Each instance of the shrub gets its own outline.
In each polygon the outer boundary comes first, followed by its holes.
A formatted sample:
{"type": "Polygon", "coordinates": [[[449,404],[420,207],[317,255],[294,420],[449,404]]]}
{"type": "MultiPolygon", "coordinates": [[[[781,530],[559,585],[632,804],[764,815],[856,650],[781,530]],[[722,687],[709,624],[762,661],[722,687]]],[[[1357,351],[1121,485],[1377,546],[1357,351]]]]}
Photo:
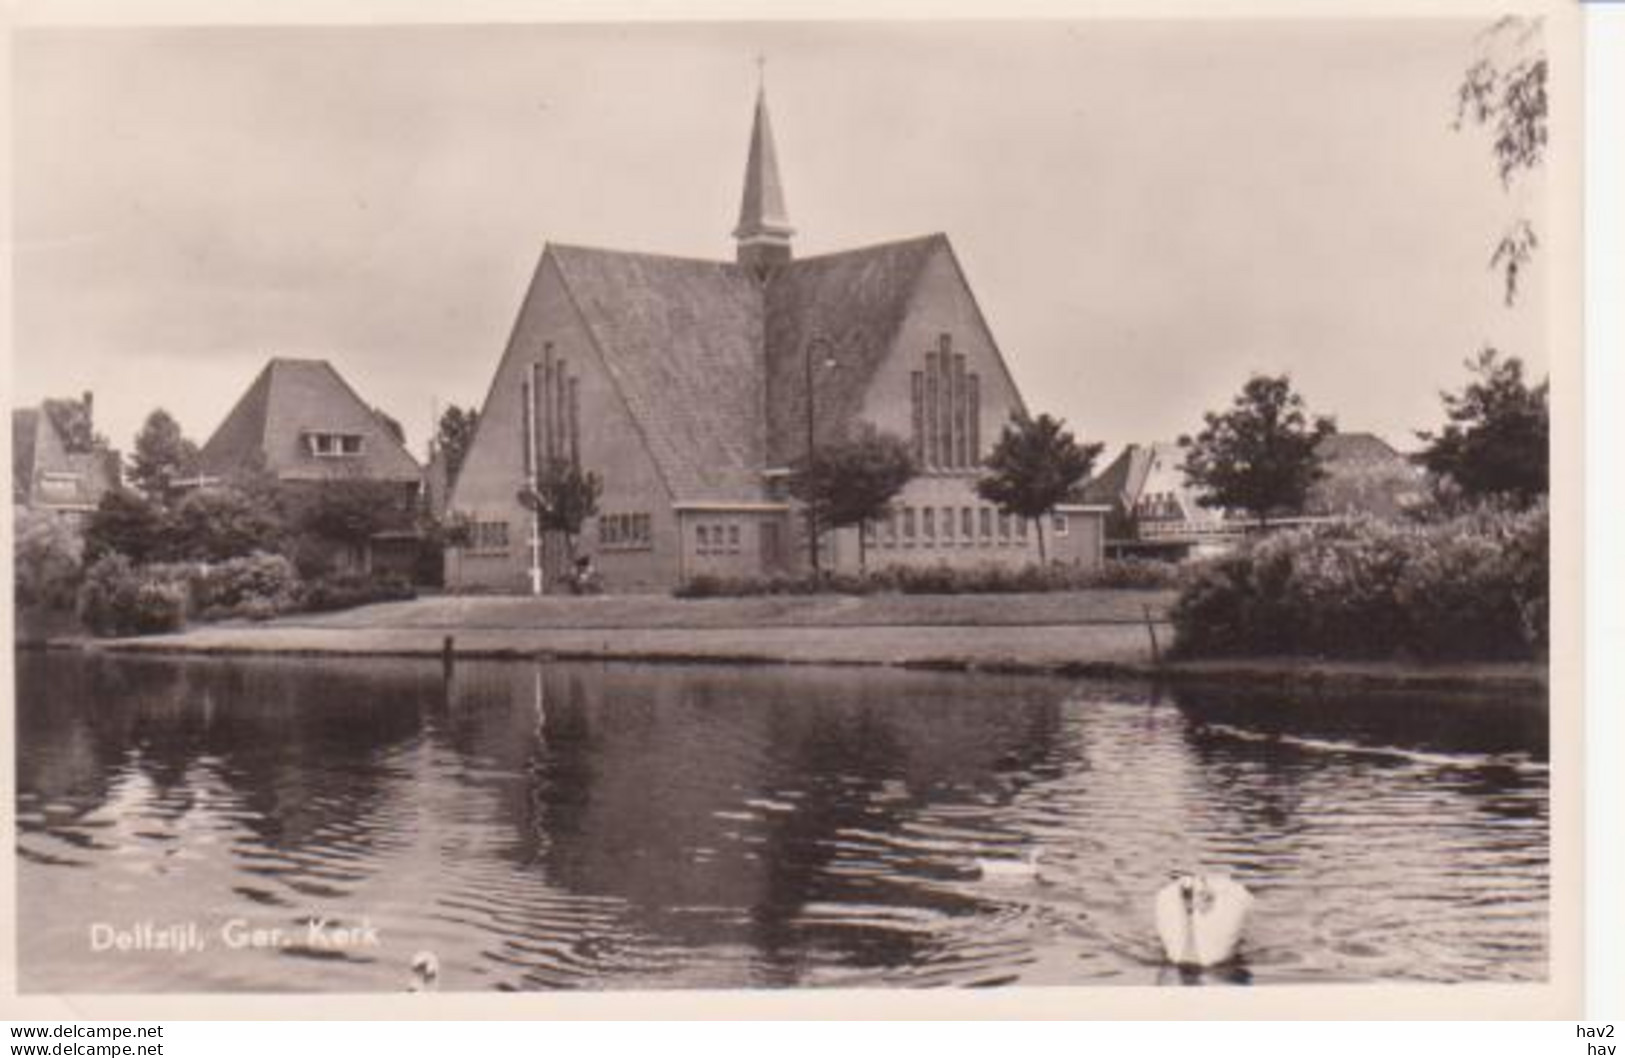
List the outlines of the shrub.
{"type": "Polygon", "coordinates": [[[160,567],[134,568],[124,556],[115,553],[104,557],[89,567],[80,590],[79,608],[81,619],[94,634],[101,636],[143,635],[175,631],[184,626],[190,590],[185,580],[160,567]]]}
{"type": "Polygon", "coordinates": [[[172,537],[171,552],[181,558],[219,563],[278,547],[286,529],[280,517],[254,498],[235,488],[211,488],[190,492],[176,505],[170,518],[172,537]]]}
{"type": "Polygon", "coordinates": [[[1062,564],[1010,566],[989,563],[970,568],[954,568],[944,563],[925,566],[894,565],[867,572],[826,574],[820,581],[807,576],[752,577],[699,574],[680,585],[673,594],[681,598],[736,597],[825,593],[863,595],[890,592],[925,595],[1048,592],[1093,589],[1148,589],[1173,587],[1178,569],[1168,564],[1145,560],[1112,560],[1095,569],[1062,564]]]}
{"type": "Polygon", "coordinates": [[[14,516],[14,548],[15,598],[18,606],[39,606],[57,610],[67,610],[72,608],[83,574],[84,540],[67,519],[53,513],[16,509],[14,516]]]}
{"type": "Polygon", "coordinates": [[[230,560],[205,569],[195,600],[197,608],[206,618],[242,617],[261,620],[297,609],[301,601],[301,582],[292,562],[285,556],[263,552],[257,552],[248,556],[230,560]]]}
{"type": "Polygon", "coordinates": [[[313,612],[325,612],[346,609],[378,602],[403,600],[415,598],[416,594],[411,584],[398,576],[375,578],[363,572],[346,571],[325,576],[309,584],[304,591],[302,609],[313,612]]]}
{"type": "Polygon", "coordinates": [[[1429,658],[1520,658],[1538,654],[1547,644],[1548,519],[1544,505],[1526,512],[1482,510],[1431,525],[1403,525],[1362,520],[1274,534],[1227,554],[1187,567],[1171,617],[1176,629],[1176,652],[1189,656],[1292,654],[1364,658],[1412,654],[1429,658]]]}

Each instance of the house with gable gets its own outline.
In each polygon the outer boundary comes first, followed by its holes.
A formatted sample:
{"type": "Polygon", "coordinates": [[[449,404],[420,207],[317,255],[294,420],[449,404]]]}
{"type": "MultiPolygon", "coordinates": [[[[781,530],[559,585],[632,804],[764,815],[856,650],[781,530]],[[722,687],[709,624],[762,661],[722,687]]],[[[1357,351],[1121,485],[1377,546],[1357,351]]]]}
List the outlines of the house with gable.
{"type": "MultiPolygon", "coordinates": [[[[761,575],[802,571],[812,562],[806,518],[785,491],[791,466],[811,449],[849,437],[865,423],[909,442],[921,470],[866,541],[870,566],[1036,562],[1038,544],[1021,520],[1003,516],[974,492],[983,462],[1005,422],[1026,407],[946,235],[938,234],[805,258],[795,257],[765,95],[757,94],[733,261],[704,260],[554,244],[545,247],[488,390],[475,435],[447,504],[469,527],[468,544],[449,551],[447,582],[513,591],[554,584],[567,565],[566,542],[542,532],[518,495],[540,466],[565,458],[600,476],[604,492],[577,548],[591,552],[609,590],[666,589],[698,574],[761,575]]],[[[1104,508],[1077,505],[1056,511],[1051,558],[1090,564],[1102,559],[1104,508]]],[[[860,549],[856,527],[819,534],[823,569],[856,569],[860,549]]]]}
{"type": "Polygon", "coordinates": [[[87,391],[81,399],[46,399],[37,407],[12,409],[12,473],[13,501],[16,508],[57,513],[77,520],[96,508],[104,494],[121,484],[120,457],[94,433],[93,396],[87,391]]]}
{"type": "Polygon", "coordinates": [[[324,484],[347,481],[381,482],[400,527],[376,535],[367,546],[333,557],[339,565],[379,572],[411,573],[416,549],[416,534],[411,528],[423,475],[417,462],[377,412],[325,360],[276,358],[268,362],[200,450],[198,464],[201,484],[267,475],[294,500],[311,498],[324,484]]]}

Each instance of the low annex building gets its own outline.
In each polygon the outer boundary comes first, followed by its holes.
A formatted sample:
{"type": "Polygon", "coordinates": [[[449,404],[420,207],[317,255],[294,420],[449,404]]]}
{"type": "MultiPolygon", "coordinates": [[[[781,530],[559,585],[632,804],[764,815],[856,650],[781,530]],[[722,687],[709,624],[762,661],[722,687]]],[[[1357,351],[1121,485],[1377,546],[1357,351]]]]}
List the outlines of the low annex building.
{"type": "MultiPolygon", "coordinates": [[[[520,503],[519,493],[539,465],[565,458],[600,476],[599,515],[585,526],[577,549],[591,554],[609,590],[665,589],[699,574],[762,575],[803,570],[808,562],[805,520],[784,491],[790,466],[813,446],[836,442],[864,423],[908,440],[921,470],[866,541],[869,566],[1036,562],[1038,544],[1021,520],[1002,516],[974,492],[982,460],[1023,401],[946,236],[939,234],[806,258],[795,259],[765,98],[757,97],[733,262],[703,260],[551,244],[545,248],[492,381],[447,507],[468,526],[468,545],[448,550],[447,584],[528,591],[534,562],[549,588],[567,565],[565,541],[536,533],[533,513],[520,503]]],[[[1078,507],[1057,511],[1051,558],[1092,564],[1101,560],[1104,510],[1078,507]]],[[[825,569],[856,569],[859,549],[856,528],[821,533],[825,569]]]]}

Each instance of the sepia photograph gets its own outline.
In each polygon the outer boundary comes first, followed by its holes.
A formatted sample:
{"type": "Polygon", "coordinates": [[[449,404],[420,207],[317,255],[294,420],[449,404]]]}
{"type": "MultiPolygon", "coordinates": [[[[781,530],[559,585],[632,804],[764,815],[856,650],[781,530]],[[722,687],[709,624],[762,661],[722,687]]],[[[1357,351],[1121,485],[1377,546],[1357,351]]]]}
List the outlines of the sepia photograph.
{"type": "Polygon", "coordinates": [[[1559,1011],[1575,973],[1579,880],[1558,853],[1579,775],[1575,570],[1578,399],[1572,129],[1562,121],[1578,40],[1573,19],[1475,11],[1383,17],[14,26],[10,35],[11,762],[13,990],[21,997],[749,992],[1080,989],[1097,1012],[1181,994],[1220,1004],[1341,987],[1514,986],[1486,1016],[1559,1011]]]}

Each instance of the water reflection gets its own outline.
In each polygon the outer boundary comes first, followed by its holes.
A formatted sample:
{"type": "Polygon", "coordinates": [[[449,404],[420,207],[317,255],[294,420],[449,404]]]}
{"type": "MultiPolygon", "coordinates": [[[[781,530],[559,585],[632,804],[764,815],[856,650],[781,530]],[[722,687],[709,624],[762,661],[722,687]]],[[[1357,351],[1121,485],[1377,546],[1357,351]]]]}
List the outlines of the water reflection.
{"type": "Polygon", "coordinates": [[[1545,711],[1532,703],[1307,698],[1181,692],[1170,701],[1114,686],[893,671],[460,663],[448,688],[436,664],[395,661],[176,660],[26,654],[19,657],[19,826],[22,970],[27,989],[395,989],[414,950],[438,951],[446,989],[1167,982],[1151,929],[1148,901],[1172,866],[1230,869],[1260,896],[1245,968],[1201,983],[1396,979],[1526,979],[1544,977],[1547,855],[1545,711]],[[193,954],[90,951],[92,924],[198,920],[209,936],[234,918],[287,932],[290,944],[193,954]],[[1043,850],[1042,875],[1017,886],[978,877],[976,860],[1043,850]],[[313,922],[375,927],[380,944],[334,950],[308,935],[313,922]]]}

